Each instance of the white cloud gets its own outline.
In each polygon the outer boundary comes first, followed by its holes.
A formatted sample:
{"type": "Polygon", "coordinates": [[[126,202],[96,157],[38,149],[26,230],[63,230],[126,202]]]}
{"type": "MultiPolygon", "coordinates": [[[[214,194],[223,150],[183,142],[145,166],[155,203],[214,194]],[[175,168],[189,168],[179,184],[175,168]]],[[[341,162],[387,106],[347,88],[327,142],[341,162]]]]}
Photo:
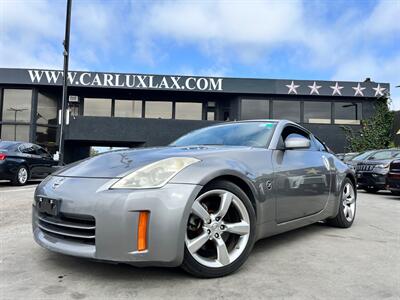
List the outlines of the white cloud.
{"type": "Polygon", "coordinates": [[[388,0],[384,1],[380,1],[376,6],[373,11],[367,19],[363,25],[373,33],[378,34],[393,34],[399,38],[400,36],[400,24],[399,20],[400,12],[400,2],[397,0],[388,0]]]}
{"type": "Polygon", "coordinates": [[[59,4],[62,2],[54,2],[50,5],[50,1],[6,1],[0,2],[0,29],[1,33],[0,38],[0,65],[3,67],[38,67],[42,66],[56,68],[62,67],[62,48],[56,49],[53,44],[54,39],[59,39],[61,44],[62,38],[62,21],[64,17],[62,8],[59,4]]]}
{"type": "Polygon", "coordinates": [[[400,53],[398,55],[392,58],[378,57],[367,55],[352,57],[342,63],[338,68],[332,79],[349,80],[362,80],[369,76],[373,80],[381,82],[387,82],[391,83],[391,96],[393,101],[391,105],[392,109],[400,110],[400,88],[395,87],[400,84],[400,53]]]}
{"type": "MultiPolygon", "coordinates": [[[[22,67],[53,68],[60,69],[63,65],[63,49],[62,42],[64,38],[66,1],[34,0],[36,1],[4,0],[0,2],[0,67],[22,67]]],[[[118,27],[119,18],[114,17],[121,14],[118,10],[120,6],[118,1],[106,3],[97,1],[86,1],[84,2],[73,2],[72,9],[70,63],[71,69],[87,69],[91,64],[100,62],[99,53],[112,60],[112,54],[118,51],[123,43],[123,27],[118,27]]]]}
{"type": "Polygon", "coordinates": [[[213,55],[217,55],[217,59],[222,60],[227,48],[245,61],[253,61],[261,55],[260,50],[284,44],[300,42],[303,38],[301,33],[302,23],[301,15],[302,7],[300,1],[267,2],[263,1],[188,1],[184,2],[178,1],[176,2],[155,2],[152,6],[142,7],[143,11],[139,14],[134,13],[134,17],[141,19],[133,33],[141,45],[145,44],[154,45],[149,41],[154,41],[160,38],[167,37],[181,44],[190,44],[198,46],[206,53],[213,55]]]}

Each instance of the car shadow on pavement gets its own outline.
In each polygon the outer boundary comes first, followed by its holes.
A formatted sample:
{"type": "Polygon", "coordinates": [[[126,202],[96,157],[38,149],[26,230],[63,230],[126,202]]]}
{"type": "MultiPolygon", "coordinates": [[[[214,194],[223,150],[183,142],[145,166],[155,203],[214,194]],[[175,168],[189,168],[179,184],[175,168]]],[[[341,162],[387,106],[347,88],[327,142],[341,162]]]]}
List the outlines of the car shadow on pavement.
{"type": "MultiPolygon", "coordinates": [[[[141,281],[150,278],[157,281],[166,281],[178,279],[191,281],[196,278],[186,274],[181,268],[143,267],[137,267],[126,264],[116,264],[80,258],[49,252],[46,259],[47,263],[52,264],[51,269],[57,269],[60,273],[73,274],[81,276],[95,277],[94,279],[120,282],[127,281],[131,282],[136,280],[141,281]]],[[[260,255],[268,255],[268,252],[272,251],[276,248],[288,247],[290,244],[298,242],[298,240],[306,238],[310,235],[318,234],[321,231],[331,228],[322,223],[317,223],[308,226],[261,240],[256,243],[250,257],[260,255]]],[[[239,271],[231,276],[235,276],[235,274],[240,274],[240,268],[239,271]]],[[[66,274],[56,274],[63,277],[66,274]]]]}
{"type": "Polygon", "coordinates": [[[183,270],[179,268],[146,267],[137,267],[122,263],[116,264],[80,258],[49,252],[46,260],[48,264],[52,264],[52,268],[58,269],[60,273],[58,276],[67,276],[71,273],[71,277],[77,275],[86,277],[90,277],[97,280],[107,280],[107,282],[115,281],[120,283],[124,281],[140,281],[150,277],[153,280],[167,281],[168,280],[179,278],[183,280],[187,277],[183,270]]]}
{"type": "Polygon", "coordinates": [[[304,239],[311,235],[318,235],[321,231],[325,231],[331,227],[322,222],[318,222],[301,228],[296,229],[276,235],[260,240],[256,243],[252,252],[254,256],[254,254],[263,253],[263,254],[273,250],[276,248],[288,247],[290,244],[299,242],[300,239],[304,239]]]}

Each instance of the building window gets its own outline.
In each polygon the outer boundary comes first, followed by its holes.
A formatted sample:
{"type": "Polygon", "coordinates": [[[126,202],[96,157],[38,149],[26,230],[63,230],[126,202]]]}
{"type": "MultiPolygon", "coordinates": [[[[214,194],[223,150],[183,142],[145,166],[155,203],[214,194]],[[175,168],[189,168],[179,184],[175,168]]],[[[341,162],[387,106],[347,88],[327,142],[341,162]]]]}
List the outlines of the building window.
{"type": "Polygon", "coordinates": [[[359,125],[362,117],[362,107],[361,103],[349,102],[336,102],[335,104],[334,102],[335,110],[335,124],[340,124],[359,125]]]}
{"type": "Polygon", "coordinates": [[[213,111],[208,111],[207,114],[207,120],[210,121],[215,121],[215,112],[213,111]]]}
{"type": "Polygon", "coordinates": [[[115,100],[115,108],[114,117],[118,117],[142,118],[142,101],[138,100],[115,100]]]}
{"type": "Polygon", "coordinates": [[[269,101],[267,100],[255,99],[242,99],[241,104],[241,118],[242,120],[251,119],[264,119],[269,118],[269,101]]]}
{"type": "Polygon", "coordinates": [[[58,102],[56,96],[45,93],[39,92],[38,95],[38,102],[36,120],[37,124],[46,125],[57,125],[57,111],[58,113],[57,104],[58,102]]]}
{"type": "Polygon", "coordinates": [[[84,116],[99,116],[110,117],[111,115],[112,100],[110,99],[96,98],[85,98],[84,101],[84,116]]]}
{"type": "Polygon", "coordinates": [[[4,89],[3,100],[3,104],[2,121],[21,122],[30,122],[31,116],[31,108],[32,90],[16,89],[4,89]]]}
{"type": "Polygon", "coordinates": [[[36,128],[36,143],[46,149],[49,153],[54,154],[57,150],[56,139],[57,131],[57,127],[41,126],[38,125],[36,128]]]}
{"type": "Polygon", "coordinates": [[[4,125],[4,124],[0,126],[1,128],[1,138],[2,140],[15,141],[19,141],[28,142],[29,140],[29,125],[4,125]]]}
{"type": "Polygon", "coordinates": [[[203,104],[202,103],[198,103],[192,102],[193,103],[187,102],[176,102],[175,111],[175,119],[190,120],[202,120],[202,108],[203,104]]]}
{"type": "Polygon", "coordinates": [[[307,123],[328,124],[332,123],[331,122],[331,103],[329,102],[323,102],[305,101],[304,104],[304,122],[307,123]]]}
{"type": "Polygon", "coordinates": [[[274,99],[273,104],[273,118],[276,119],[285,119],[290,120],[294,122],[300,122],[300,101],[275,101],[274,99]]]}
{"type": "Polygon", "coordinates": [[[145,117],[148,118],[172,119],[172,102],[162,101],[147,101],[145,105],[145,117]]]}

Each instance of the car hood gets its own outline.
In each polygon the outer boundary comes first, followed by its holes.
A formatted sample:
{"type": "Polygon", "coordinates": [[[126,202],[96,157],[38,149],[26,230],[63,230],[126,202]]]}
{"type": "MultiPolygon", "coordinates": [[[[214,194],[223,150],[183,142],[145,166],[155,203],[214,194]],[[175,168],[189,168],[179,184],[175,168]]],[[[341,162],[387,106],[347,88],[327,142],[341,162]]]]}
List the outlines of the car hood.
{"type": "Polygon", "coordinates": [[[74,177],[101,178],[120,178],[133,171],[141,167],[156,161],[172,157],[184,157],[188,156],[197,158],[201,160],[214,157],[223,157],[224,153],[234,151],[238,152],[247,151],[252,147],[232,146],[186,146],[184,147],[166,147],[150,148],[134,149],[113,151],[97,155],[87,159],[73,163],[53,173],[53,176],[74,177]]]}
{"type": "Polygon", "coordinates": [[[385,165],[389,163],[395,159],[387,159],[385,160],[366,160],[359,162],[358,163],[358,164],[369,165],[376,165],[381,164],[385,165]]]}

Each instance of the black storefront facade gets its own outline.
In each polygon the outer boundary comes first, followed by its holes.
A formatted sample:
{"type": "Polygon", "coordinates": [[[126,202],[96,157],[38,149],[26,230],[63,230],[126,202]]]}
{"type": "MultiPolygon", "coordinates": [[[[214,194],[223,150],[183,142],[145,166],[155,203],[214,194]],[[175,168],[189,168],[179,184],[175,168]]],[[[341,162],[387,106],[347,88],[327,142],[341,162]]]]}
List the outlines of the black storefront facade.
{"type": "MultiPolygon", "coordinates": [[[[389,84],[369,81],[360,82],[234,78],[108,73],[77,71],[71,71],[68,75],[68,124],[64,129],[65,147],[65,162],[71,162],[88,156],[92,146],[135,147],[166,145],[181,135],[191,130],[219,122],[262,118],[287,119],[297,122],[308,128],[323,140],[336,152],[345,151],[346,141],[342,127],[347,126],[356,130],[360,128],[361,121],[372,116],[376,99],[385,95],[389,90],[389,84]]],[[[54,153],[58,148],[59,125],[58,120],[62,94],[62,71],[29,69],[0,69],[0,131],[2,140],[22,140],[40,144],[54,153]]]]}

